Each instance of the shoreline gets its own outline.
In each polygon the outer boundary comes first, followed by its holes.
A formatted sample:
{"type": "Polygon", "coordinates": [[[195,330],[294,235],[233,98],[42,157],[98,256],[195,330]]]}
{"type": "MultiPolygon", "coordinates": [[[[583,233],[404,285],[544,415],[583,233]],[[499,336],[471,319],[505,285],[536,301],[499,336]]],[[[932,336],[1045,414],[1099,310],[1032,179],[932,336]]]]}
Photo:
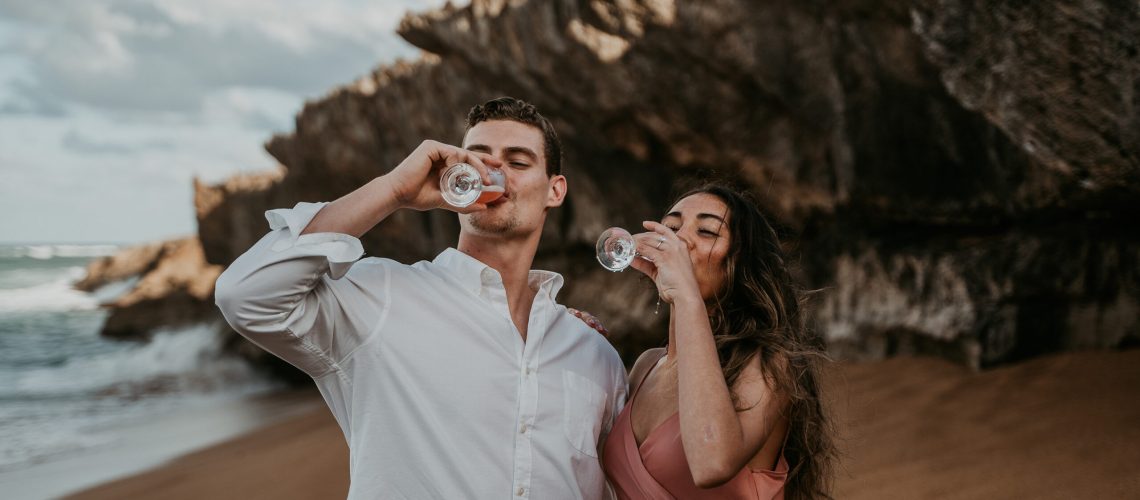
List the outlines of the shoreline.
{"type": "Polygon", "coordinates": [[[19,499],[57,498],[164,467],[181,457],[257,431],[275,422],[287,420],[324,407],[317,391],[300,390],[271,393],[218,401],[209,401],[174,409],[170,412],[131,418],[114,424],[93,426],[85,431],[110,439],[109,444],[79,451],[67,457],[29,465],[0,473],[0,487],[6,498],[19,499]]]}
{"type": "Polygon", "coordinates": [[[233,498],[345,498],[348,492],[348,448],[340,429],[318,395],[316,402],[318,407],[262,427],[219,444],[184,455],[166,464],[143,473],[105,483],[70,495],[64,498],[91,500],[98,499],[117,500],[125,498],[161,498],[165,500],[189,500],[233,498]]]}
{"type": "MultiPolygon", "coordinates": [[[[971,498],[1119,498],[1140,495],[1140,480],[1133,468],[1140,459],[1140,350],[1065,353],[977,373],[945,361],[929,358],[896,358],[870,363],[838,363],[828,368],[822,381],[838,432],[841,459],[836,469],[834,496],[846,499],[971,498]]],[[[342,498],[347,494],[348,472],[347,446],[331,414],[322,407],[255,430],[221,444],[182,457],[150,471],[104,484],[69,497],[79,499],[145,498],[184,499],[215,498],[342,498]]]]}

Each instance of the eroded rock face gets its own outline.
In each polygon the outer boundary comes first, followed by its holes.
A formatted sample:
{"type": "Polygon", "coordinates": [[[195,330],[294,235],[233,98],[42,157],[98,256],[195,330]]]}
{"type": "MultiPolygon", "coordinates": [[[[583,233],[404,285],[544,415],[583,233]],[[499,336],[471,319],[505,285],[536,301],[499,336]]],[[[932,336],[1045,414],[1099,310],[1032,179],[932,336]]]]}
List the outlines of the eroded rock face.
{"type": "Polygon", "coordinates": [[[284,175],[284,169],[256,174],[246,174],[235,176],[218,185],[206,185],[194,179],[194,201],[200,235],[211,235],[207,238],[201,238],[204,257],[208,262],[215,264],[228,264],[234,260],[265,233],[264,211],[277,207],[284,197],[276,188],[284,175]]]}
{"type": "Polygon", "coordinates": [[[1077,183],[1059,187],[1059,195],[1069,202],[1110,203],[1121,197],[1135,198],[1140,192],[1140,71],[1140,9],[1135,2],[1037,2],[976,7],[967,1],[917,1],[912,9],[913,30],[920,37],[926,54],[938,68],[946,89],[968,109],[979,111],[1039,163],[1077,183]]]}
{"type": "Polygon", "coordinates": [[[97,259],[88,264],[84,278],[74,285],[79,290],[90,292],[109,284],[124,281],[141,275],[155,266],[167,247],[168,242],[156,242],[122,249],[113,255],[97,259]]]}
{"type": "Polygon", "coordinates": [[[1140,301],[1133,284],[1140,283],[1140,246],[1133,241],[1097,237],[1086,228],[1071,226],[1052,234],[1014,229],[1010,233],[931,238],[918,244],[887,238],[860,242],[860,249],[833,258],[831,284],[816,303],[816,319],[821,330],[827,333],[833,350],[856,358],[876,358],[898,354],[933,353],[977,367],[1028,358],[1055,351],[1113,348],[1134,342],[1140,326],[1140,301]]]}
{"type": "MultiPolygon", "coordinates": [[[[390,170],[424,138],[459,144],[468,107],[504,93],[531,101],[554,122],[564,142],[570,193],[565,205],[551,213],[535,265],[567,275],[562,302],[594,312],[606,322],[627,358],[663,341],[666,312],[653,314],[654,292],[631,272],[612,276],[593,262],[593,240],[606,226],[632,227],[661,215],[679,187],[713,175],[746,185],[794,238],[806,286],[821,289],[814,300],[816,326],[841,352],[874,357],[909,351],[938,352],[978,367],[1058,349],[1116,346],[1140,336],[1136,322],[1140,260],[1133,214],[1139,212],[1140,104],[1140,5],[1089,1],[1077,8],[1050,1],[1014,8],[946,1],[808,3],[717,1],[475,1],[470,6],[408,16],[400,35],[431,54],[383,68],[304,107],[291,134],[274,137],[266,147],[287,169],[274,179],[196,189],[201,241],[210,263],[227,264],[267,230],[261,213],[268,208],[333,199],[390,170]]],[[[407,262],[428,258],[455,241],[458,226],[453,213],[400,211],[363,238],[367,253],[407,262]]]]}
{"type": "MultiPolygon", "coordinates": [[[[207,263],[197,238],[191,237],[162,243],[156,252],[143,252],[152,258],[148,261],[141,257],[137,262],[142,270],[138,275],[139,280],[131,290],[104,306],[112,311],[102,329],[103,336],[126,339],[146,338],[158,328],[181,326],[222,319],[213,302],[213,286],[224,267],[207,263]]],[[[88,280],[93,277],[92,271],[103,267],[99,260],[88,267],[88,280]]],[[[121,255],[104,259],[112,260],[119,259],[121,255]]],[[[154,246],[149,244],[144,250],[154,246]]]]}

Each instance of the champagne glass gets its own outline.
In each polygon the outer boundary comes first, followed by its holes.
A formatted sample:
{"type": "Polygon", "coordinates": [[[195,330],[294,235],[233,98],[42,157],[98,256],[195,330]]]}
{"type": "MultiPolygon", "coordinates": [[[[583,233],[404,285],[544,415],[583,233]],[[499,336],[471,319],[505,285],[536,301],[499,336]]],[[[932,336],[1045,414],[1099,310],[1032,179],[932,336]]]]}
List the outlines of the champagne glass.
{"type": "Polygon", "coordinates": [[[627,268],[637,256],[636,249],[636,243],[632,235],[624,229],[616,227],[611,227],[603,232],[596,243],[596,256],[600,264],[607,269],[614,272],[620,272],[627,268]]]}
{"type": "Polygon", "coordinates": [[[447,168],[440,177],[440,188],[442,196],[448,204],[460,208],[469,206],[476,202],[483,203],[488,203],[502,196],[505,192],[505,175],[500,169],[489,169],[488,172],[492,185],[484,185],[478,171],[468,163],[457,163],[447,168]]]}

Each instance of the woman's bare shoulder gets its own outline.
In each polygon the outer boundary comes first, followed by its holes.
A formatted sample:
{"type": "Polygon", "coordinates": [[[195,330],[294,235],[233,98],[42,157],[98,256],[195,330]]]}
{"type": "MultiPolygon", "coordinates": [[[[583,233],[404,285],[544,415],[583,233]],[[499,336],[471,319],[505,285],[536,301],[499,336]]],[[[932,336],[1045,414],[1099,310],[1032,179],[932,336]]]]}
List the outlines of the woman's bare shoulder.
{"type": "Polygon", "coordinates": [[[755,409],[759,406],[767,406],[781,409],[788,404],[788,396],[779,391],[778,377],[786,373],[788,361],[785,356],[779,355],[774,356],[765,367],[760,354],[756,353],[742,368],[732,390],[739,400],[739,404],[750,410],[755,409]]]}
{"type": "Polygon", "coordinates": [[[649,370],[665,353],[665,348],[651,348],[642,353],[635,362],[629,374],[628,380],[631,385],[631,390],[636,388],[635,384],[639,384],[649,370]]]}

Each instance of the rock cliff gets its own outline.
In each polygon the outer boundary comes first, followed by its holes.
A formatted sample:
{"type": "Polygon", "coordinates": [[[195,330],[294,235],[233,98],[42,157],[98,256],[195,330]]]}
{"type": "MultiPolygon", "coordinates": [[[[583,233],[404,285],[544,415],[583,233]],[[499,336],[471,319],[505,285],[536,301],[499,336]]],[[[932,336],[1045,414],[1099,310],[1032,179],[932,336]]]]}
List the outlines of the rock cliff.
{"type": "Polygon", "coordinates": [[[87,267],[87,275],[76,288],[91,290],[110,283],[136,277],[137,281],[129,291],[102,306],[112,310],[101,332],[104,336],[123,339],[147,338],[157,328],[182,326],[201,322],[220,321],[220,314],[213,305],[213,286],[224,267],[207,263],[200,244],[196,236],[129,248],[113,256],[95,260],[87,267]]]}
{"type": "MultiPolygon", "coordinates": [[[[419,60],[388,65],[305,106],[292,133],[272,138],[266,147],[285,170],[196,189],[201,245],[210,264],[225,266],[264,233],[263,210],[302,201],[332,200],[393,167],[424,138],[459,143],[466,109],[493,96],[512,95],[535,103],[555,124],[563,140],[571,192],[564,207],[551,213],[536,264],[568,276],[562,302],[594,312],[606,322],[625,356],[662,342],[665,314],[655,315],[650,286],[630,273],[610,275],[593,262],[593,240],[605,227],[658,218],[678,189],[712,177],[748,185],[785,229],[807,286],[816,289],[813,322],[838,354],[875,358],[903,352],[935,352],[978,368],[1056,350],[1121,346],[1140,338],[1140,248],[1135,220],[1140,200],[1140,5],[1095,0],[1077,5],[1051,1],[1012,5],[943,0],[814,2],[716,0],[705,2],[476,0],[469,5],[407,16],[399,34],[426,52],[419,60]]],[[[455,241],[458,225],[451,213],[399,211],[363,238],[367,253],[409,262],[430,257],[455,241]]]]}

